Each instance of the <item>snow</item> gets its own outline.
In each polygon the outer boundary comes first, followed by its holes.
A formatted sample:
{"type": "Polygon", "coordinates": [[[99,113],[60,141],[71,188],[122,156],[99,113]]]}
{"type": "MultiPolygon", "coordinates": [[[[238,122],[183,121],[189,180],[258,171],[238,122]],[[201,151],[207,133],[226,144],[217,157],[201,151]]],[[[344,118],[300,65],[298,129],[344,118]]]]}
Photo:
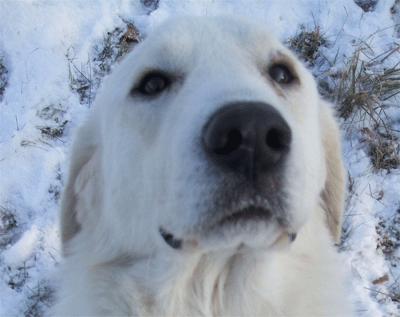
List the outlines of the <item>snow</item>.
{"type": "Polygon", "coordinates": [[[2,254],[5,265],[14,266],[21,265],[29,259],[33,254],[37,246],[38,242],[39,234],[37,226],[33,226],[26,231],[25,231],[21,238],[13,245],[13,247],[6,250],[2,254]]]}
{"type": "MultiPolygon", "coordinates": [[[[7,68],[7,84],[0,105],[0,212],[8,211],[14,215],[17,226],[11,229],[6,242],[0,235],[0,316],[19,316],[46,312],[52,301],[40,298],[44,305],[39,307],[35,295],[44,286],[54,290],[57,286],[53,275],[60,259],[58,223],[59,196],[62,189],[71,138],[75,129],[85,117],[91,104],[87,101],[81,104],[78,94],[70,88],[71,66],[87,71],[99,82],[102,77],[95,74],[94,47],[102,44],[105,34],[117,27],[124,28],[127,22],[133,23],[144,36],[165,19],[183,15],[211,15],[232,14],[250,18],[266,26],[284,41],[298,33],[300,24],[312,28],[318,24],[331,44],[329,48],[321,48],[322,55],[333,65],[328,71],[333,73],[341,69],[356,48],[356,43],[365,42],[379,55],[400,42],[394,30],[394,23],[400,21],[400,13],[393,17],[390,12],[395,0],[379,0],[373,12],[365,12],[351,0],[272,0],[268,1],[248,0],[160,0],[158,7],[153,11],[138,0],[94,1],[77,0],[51,1],[0,1],[0,59],[7,68]],[[59,128],[66,121],[65,128],[59,137],[50,137],[41,131],[41,127],[59,128]]],[[[345,225],[351,231],[342,248],[343,261],[351,273],[350,283],[360,316],[395,316],[400,314],[399,302],[391,301],[386,295],[400,280],[400,254],[398,249],[390,261],[377,247],[378,235],[376,227],[382,219],[394,219],[400,207],[399,193],[400,189],[399,169],[389,173],[373,170],[362,140],[353,134],[344,133],[344,155],[349,172],[354,182],[352,195],[348,202],[345,225]],[[387,274],[390,278],[387,283],[373,285],[373,281],[387,274]]],[[[400,123],[399,101],[394,99],[390,115],[400,123]]],[[[385,60],[385,66],[393,65],[399,59],[396,55],[385,60]]],[[[313,73],[320,74],[318,67],[313,73]]]]}

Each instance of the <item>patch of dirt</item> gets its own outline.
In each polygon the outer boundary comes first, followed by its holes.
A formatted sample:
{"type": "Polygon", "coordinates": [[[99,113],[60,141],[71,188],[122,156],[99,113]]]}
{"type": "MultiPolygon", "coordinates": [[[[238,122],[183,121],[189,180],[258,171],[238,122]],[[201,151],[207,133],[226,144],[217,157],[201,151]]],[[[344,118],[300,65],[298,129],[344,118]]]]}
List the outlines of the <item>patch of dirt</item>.
{"type": "Polygon", "coordinates": [[[56,126],[39,126],[38,128],[40,131],[42,135],[42,136],[53,139],[58,139],[63,136],[65,128],[68,122],[68,120],[65,120],[58,125],[56,126]]]}
{"type": "Polygon", "coordinates": [[[65,115],[67,111],[63,105],[59,104],[50,104],[45,106],[37,112],[37,116],[42,119],[45,120],[50,120],[56,122],[54,123],[59,123],[63,121],[64,115],[65,115]]]}
{"type": "Polygon", "coordinates": [[[8,83],[8,69],[6,68],[4,58],[3,59],[0,55],[0,101],[2,100],[6,87],[8,83]]]}
{"type": "Polygon", "coordinates": [[[139,43],[141,39],[139,32],[133,24],[128,23],[125,30],[117,27],[112,31],[107,33],[104,37],[102,42],[94,47],[95,54],[93,61],[98,68],[98,70],[94,70],[102,76],[109,73],[113,64],[124,56],[132,49],[135,44],[139,43]]]}
{"type": "Polygon", "coordinates": [[[377,4],[379,0],[354,0],[355,3],[365,12],[370,12],[374,11],[377,4]]]}
{"type": "Polygon", "coordinates": [[[391,256],[394,256],[396,251],[400,248],[400,208],[398,208],[392,218],[386,219],[381,218],[375,228],[377,233],[379,237],[377,243],[377,249],[379,250],[387,257],[391,260],[391,256]]]}
{"type": "Polygon", "coordinates": [[[37,111],[37,116],[42,119],[44,124],[37,127],[40,131],[42,136],[47,138],[54,139],[58,139],[62,137],[64,133],[65,128],[69,121],[65,119],[66,114],[67,110],[64,105],[60,104],[50,104],[45,106],[41,109],[37,111]]]}
{"type": "Polygon", "coordinates": [[[309,66],[314,66],[319,55],[319,51],[321,46],[327,46],[328,43],[319,26],[315,26],[314,29],[307,29],[304,25],[300,25],[300,30],[294,37],[289,39],[287,43],[289,47],[297,53],[301,59],[305,61],[309,66]]]}
{"type": "Polygon", "coordinates": [[[55,182],[51,184],[50,185],[48,191],[48,192],[57,203],[61,197],[63,181],[62,178],[62,174],[60,166],[58,166],[56,171],[56,175],[55,182]]]}
{"type": "Polygon", "coordinates": [[[395,34],[397,37],[400,37],[400,0],[396,0],[390,10],[394,24],[394,28],[395,34]]]}
{"type": "Polygon", "coordinates": [[[140,0],[144,7],[148,10],[148,14],[153,11],[157,9],[159,5],[159,0],[140,0]]]}
{"type": "Polygon", "coordinates": [[[380,132],[378,128],[374,130],[365,127],[361,129],[362,139],[363,142],[367,143],[368,147],[368,153],[371,160],[372,166],[377,170],[381,170],[381,169],[389,171],[398,168],[400,165],[400,146],[399,139],[392,133],[388,133],[380,132]]]}
{"type": "Polygon", "coordinates": [[[18,233],[18,224],[17,220],[15,216],[15,211],[7,209],[3,207],[0,207],[0,248],[4,248],[15,240],[18,233]]]}

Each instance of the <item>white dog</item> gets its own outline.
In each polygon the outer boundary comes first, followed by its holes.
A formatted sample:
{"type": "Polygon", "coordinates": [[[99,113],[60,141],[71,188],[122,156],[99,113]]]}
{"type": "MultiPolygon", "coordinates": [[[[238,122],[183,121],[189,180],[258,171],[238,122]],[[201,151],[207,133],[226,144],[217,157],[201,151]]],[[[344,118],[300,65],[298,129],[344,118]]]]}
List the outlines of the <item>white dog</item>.
{"type": "Polygon", "coordinates": [[[344,285],[344,276],[334,244],[340,237],[345,184],[337,126],[327,104],[320,99],[312,76],[298,60],[268,32],[248,22],[231,18],[187,18],[174,19],[162,25],[119,64],[100,89],[92,115],[79,131],[72,152],[72,162],[62,208],[62,235],[65,260],[63,267],[63,283],[54,315],[223,316],[348,316],[353,314],[344,285]]]}

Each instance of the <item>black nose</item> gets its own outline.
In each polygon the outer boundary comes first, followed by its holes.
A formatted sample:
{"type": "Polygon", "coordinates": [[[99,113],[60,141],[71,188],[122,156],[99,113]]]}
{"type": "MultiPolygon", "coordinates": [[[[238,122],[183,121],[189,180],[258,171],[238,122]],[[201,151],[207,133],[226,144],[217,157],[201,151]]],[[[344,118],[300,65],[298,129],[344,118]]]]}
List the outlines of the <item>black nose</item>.
{"type": "Polygon", "coordinates": [[[228,104],[223,107],[213,115],[205,126],[203,132],[203,145],[206,152],[213,162],[236,173],[241,173],[253,179],[261,172],[267,172],[282,165],[286,156],[290,149],[291,139],[291,131],[287,123],[276,109],[269,105],[261,102],[242,102],[228,104]]]}

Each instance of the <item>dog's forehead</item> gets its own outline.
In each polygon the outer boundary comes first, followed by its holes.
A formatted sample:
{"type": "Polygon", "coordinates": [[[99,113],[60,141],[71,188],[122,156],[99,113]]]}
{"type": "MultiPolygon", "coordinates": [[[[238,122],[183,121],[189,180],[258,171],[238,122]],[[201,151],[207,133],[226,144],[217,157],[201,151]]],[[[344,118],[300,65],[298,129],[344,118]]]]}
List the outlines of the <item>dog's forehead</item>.
{"type": "Polygon", "coordinates": [[[180,18],[168,20],[155,29],[150,35],[146,41],[153,52],[163,52],[165,57],[175,58],[182,62],[182,58],[188,56],[195,57],[201,55],[210,55],[214,56],[241,51],[247,52],[256,57],[270,55],[283,48],[280,42],[265,27],[241,18],[231,17],[180,17],[180,18]]]}

